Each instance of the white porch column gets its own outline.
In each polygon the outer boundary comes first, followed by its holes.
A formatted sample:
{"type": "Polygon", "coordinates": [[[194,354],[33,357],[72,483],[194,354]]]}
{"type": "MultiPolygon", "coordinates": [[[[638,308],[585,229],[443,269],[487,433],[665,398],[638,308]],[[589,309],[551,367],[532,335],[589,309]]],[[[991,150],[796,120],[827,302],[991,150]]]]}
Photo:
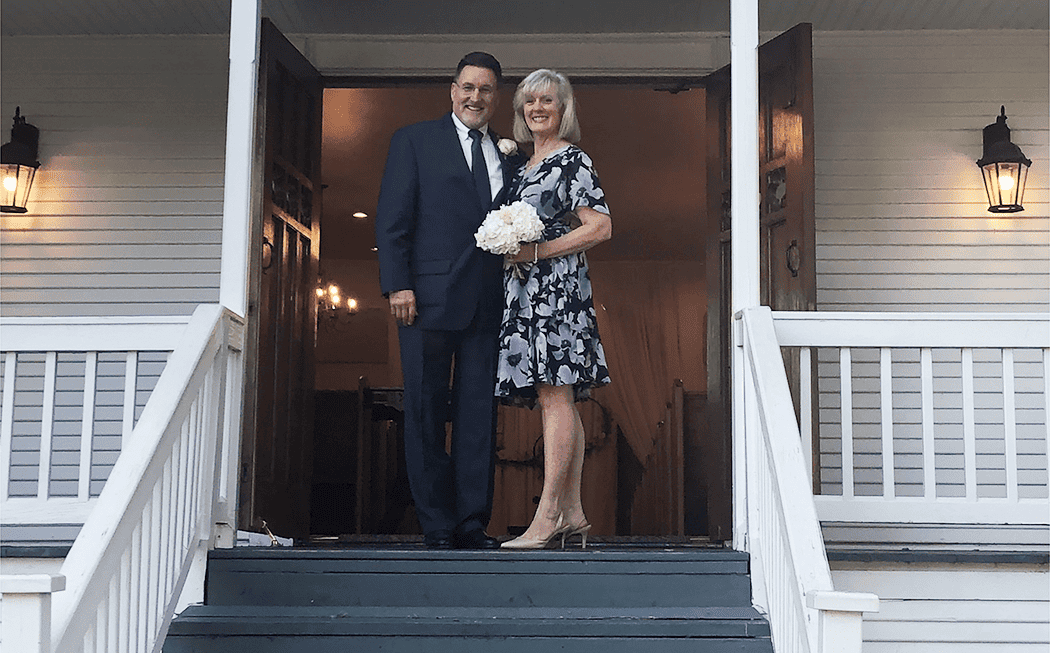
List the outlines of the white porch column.
{"type": "Polygon", "coordinates": [[[227,114],[220,290],[220,303],[240,316],[247,316],[248,280],[251,240],[252,173],[261,13],[261,0],[232,0],[231,10],[230,61],[227,114]]]}
{"type": "Polygon", "coordinates": [[[243,354],[245,324],[247,317],[252,239],[253,173],[261,22],[261,0],[231,0],[230,64],[227,115],[220,290],[220,303],[238,316],[227,324],[227,366],[225,380],[226,403],[223,427],[219,487],[215,488],[217,501],[214,546],[228,548],[233,546],[236,531],[238,476],[240,462],[245,362],[243,354]]]}
{"type": "MultiPolygon", "coordinates": [[[[731,60],[731,193],[732,231],[731,306],[734,315],[742,309],[759,305],[759,164],[758,123],[758,0],[731,0],[731,27],[730,38],[731,60]]],[[[757,424],[757,415],[745,415],[745,389],[744,356],[736,326],[732,330],[733,345],[732,368],[733,396],[733,475],[734,549],[743,550],[748,529],[745,498],[746,454],[743,440],[745,423],[757,424]]]]}

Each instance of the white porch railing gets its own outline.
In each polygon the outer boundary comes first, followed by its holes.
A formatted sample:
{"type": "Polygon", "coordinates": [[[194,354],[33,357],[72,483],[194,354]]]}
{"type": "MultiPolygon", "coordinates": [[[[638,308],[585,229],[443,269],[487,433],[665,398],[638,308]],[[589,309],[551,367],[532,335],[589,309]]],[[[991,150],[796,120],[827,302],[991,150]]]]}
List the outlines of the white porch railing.
{"type": "Polygon", "coordinates": [[[0,415],[0,516],[4,524],[82,524],[89,514],[120,451],[124,447],[170,353],[186,329],[187,317],[98,318],[0,318],[2,333],[0,415]]]}
{"type": "Polygon", "coordinates": [[[875,595],[835,592],[806,472],[800,432],[770,311],[766,306],[744,309],[738,317],[737,341],[742,348],[742,374],[734,400],[734,457],[743,457],[744,473],[733,480],[746,486],[735,495],[744,499],[745,506],[737,506],[736,528],[745,534],[741,541],[751,556],[753,591],[756,604],[768,614],[775,649],[780,653],[859,653],[861,649],[861,613],[878,611],[878,599],[875,595]]]}
{"type": "MultiPolygon", "coordinates": [[[[32,523],[51,523],[77,517],[85,510],[91,510],[61,569],[66,585],[35,580],[30,585],[44,588],[37,592],[16,578],[4,577],[4,648],[29,652],[65,651],[157,651],[186,584],[192,585],[195,600],[202,600],[203,574],[207,550],[215,545],[232,546],[234,517],[231,513],[236,480],[226,473],[226,461],[236,457],[238,443],[228,434],[238,432],[241,394],[240,377],[243,320],[218,305],[199,306],[187,325],[186,320],[100,321],[100,328],[83,330],[55,321],[36,325],[38,338],[10,340],[9,335],[23,330],[4,320],[4,350],[33,349],[46,352],[46,361],[56,360],[58,351],[86,351],[87,368],[95,352],[110,350],[128,351],[129,360],[136,351],[173,349],[164,369],[96,500],[86,491],[64,502],[48,496],[49,483],[40,481],[41,492],[18,506],[18,498],[9,496],[3,504],[5,522],[9,506],[23,513],[33,507],[46,511],[33,516],[32,523]],[[42,614],[36,623],[51,624],[50,639],[39,628],[19,629],[7,619],[8,590],[20,599],[11,605],[32,603],[44,611],[50,601],[51,614],[42,614]],[[59,591],[48,601],[49,591],[59,591]]],[[[54,409],[54,364],[45,365],[39,475],[49,475],[56,452],[48,435],[54,409]]],[[[11,447],[15,369],[10,353],[5,366],[3,468],[9,470],[14,456],[11,447]]],[[[93,374],[85,372],[83,429],[90,434],[89,404],[93,404],[93,374]]],[[[123,413],[134,412],[128,405],[126,391],[123,413]]]]}
{"type": "Polygon", "coordinates": [[[820,495],[815,499],[821,521],[883,523],[1050,525],[1047,467],[1047,419],[1050,409],[1050,314],[919,314],[774,312],[776,339],[782,347],[800,347],[802,436],[806,452],[812,451],[813,438],[820,438],[820,495]],[[817,360],[819,401],[810,396],[812,361],[817,360]]]}

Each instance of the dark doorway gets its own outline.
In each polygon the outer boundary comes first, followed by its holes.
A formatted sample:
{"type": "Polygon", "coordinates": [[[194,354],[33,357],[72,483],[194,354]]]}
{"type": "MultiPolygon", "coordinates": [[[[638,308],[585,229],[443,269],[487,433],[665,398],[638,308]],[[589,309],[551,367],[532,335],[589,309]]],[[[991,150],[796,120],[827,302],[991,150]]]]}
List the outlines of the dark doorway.
{"type": "MultiPolygon", "coordinates": [[[[624,363],[618,378],[633,377],[641,367],[631,365],[641,346],[635,332],[658,333],[651,346],[662,354],[652,387],[636,389],[633,396],[602,390],[581,410],[589,424],[583,497],[590,521],[605,534],[706,535],[706,507],[703,490],[697,488],[705,396],[703,227],[705,198],[703,89],[654,90],[654,83],[597,83],[573,79],[584,137],[579,145],[592,157],[610,201],[615,237],[588,253],[607,355],[624,363]],[[656,405],[648,438],[656,442],[640,453],[617,404],[633,400],[656,405]],[[677,390],[690,418],[676,420],[682,432],[675,446],[656,446],[672,424],[664,418],[677,390]],[[601,320],[631,322],[627,327],[606,329],[601,320]]],[[[326,404],[344,392],[340,410],[357,410],[359,378],[367,379],[362,393],[400,386],[396,331],[379,290],[372,221],[389,137],[400,126],[445,115],[449,109],[448,81],[375,88],[328,88],[325,92],[324,133],[325,228],[320,265],[324,282],[334,282],[359,305],[355,316],[318,317],[317,386],[326,404]]],[[[501,415],[501,446],[492,534],[527,524],[542,483],[539,417],[522,409],[506,408],[501,415]]],[[[386,468],[398,453],[385,443],[389,426],[377,425],[381,431],[367,440],[374,451],[367,461],[358,459],[360,449],[339,444],[340,435],[317,433],[318,443],[344,455],[346,474],[338,474],[322,451],[315,458],[326,470],[315,478],[315,492],[352,502],[368,515],[345,515],[342,529],[321,517],[328,532],[396,521],[378,516],[389,506],[362,500],[365,489],[353,483],[359,473],[387,483],[393,478],[386,468]]],[[[511,133],[513,84],[508,84],[491,127],[504,136],[511,133]]],[[[358,430],[357,418],[329,418],[319,413],[318,420],[358,430]]]]}

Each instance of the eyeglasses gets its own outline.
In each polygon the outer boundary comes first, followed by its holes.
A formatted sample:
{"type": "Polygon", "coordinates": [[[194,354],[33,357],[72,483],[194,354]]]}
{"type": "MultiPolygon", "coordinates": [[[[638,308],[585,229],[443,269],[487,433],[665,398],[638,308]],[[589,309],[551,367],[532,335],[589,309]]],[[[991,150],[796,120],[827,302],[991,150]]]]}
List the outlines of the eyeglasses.
{"type": "Polygon", "coordinates": [[[485,85],[480,87],[469,83],[460,85],[458,82],[454,82],[461,92],[468,96],[473,96],[475,92],[479,93],[481,97],[488,98],[492,97],[496,90],[491,86],[485,85]]]}

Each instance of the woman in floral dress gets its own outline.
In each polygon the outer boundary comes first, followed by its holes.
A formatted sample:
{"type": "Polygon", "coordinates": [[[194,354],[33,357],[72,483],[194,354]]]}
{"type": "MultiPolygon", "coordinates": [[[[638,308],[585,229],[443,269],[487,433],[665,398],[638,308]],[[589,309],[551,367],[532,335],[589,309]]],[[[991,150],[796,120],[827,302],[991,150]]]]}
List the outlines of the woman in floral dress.
{"type": "Polygon", "coordinates": [[[507,202],[522,200],[534,206],[546,229],[540,241],[523,245],[519,253],[506,259],[515,265],[505,269],[506,296],[501,333],[496,392],[503,402],[532,407],[538,402],[542,412],[544,447],[544,485],[533,521],[524,534],[501,545],[508,549],[544,548],[556,539],[581,534],[584,547],[590,526],[583,511],[580,490],[585,443],[582,423],[574,402],[587,398],[591,389],[610,382],[606,361],[598,333],[585,250],[611,237],[611,222],[603,191],[588,156],[574,144],[580,135],[572,89],[565,75],[541,68],[524,78],[514,96],[514,134],[517,141],[534,143],[534,154],[514,177],[507,202]]]}

